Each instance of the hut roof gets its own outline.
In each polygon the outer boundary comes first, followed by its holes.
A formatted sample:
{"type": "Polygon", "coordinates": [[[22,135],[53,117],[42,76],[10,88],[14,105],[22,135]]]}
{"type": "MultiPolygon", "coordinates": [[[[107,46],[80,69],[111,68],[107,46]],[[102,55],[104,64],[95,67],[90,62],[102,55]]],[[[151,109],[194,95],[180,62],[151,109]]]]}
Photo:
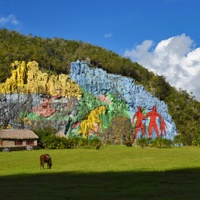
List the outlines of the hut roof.
{"type": "Polygon", "coordinates": [[[36,139],[40,138],[32,131],[27,129],[2,129],[4,130],[0,130],[0,139],[36,139]]]}

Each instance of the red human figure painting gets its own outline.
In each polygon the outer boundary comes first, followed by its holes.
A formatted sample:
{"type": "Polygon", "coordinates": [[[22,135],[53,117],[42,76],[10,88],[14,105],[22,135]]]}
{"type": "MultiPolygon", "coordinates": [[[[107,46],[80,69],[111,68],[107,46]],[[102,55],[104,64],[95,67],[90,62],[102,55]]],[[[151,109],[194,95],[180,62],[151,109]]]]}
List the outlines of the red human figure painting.
{"type": "Polygon", "coordinates": [[[143,118],[147,118],[150,117],[150,121],[148,130],[149,136],[151,139],[152,137],[152,128],[153,130],[153,127],[156,132],[158,138],[160,135],[156,121],[156,120],[158,116],[161,120],[162,119],[161,115],[158,113],[157,112],[156,106],[153,106],[153,108],[151,112],[147,113],[147,115],[143,118]]]}
{"type": "Polygon", "coordinates": [[[166,137],[166,128],[167,126],[163,118],[162,117],[160,124],[160,128],[161,134],[162,136],[162,131],[166,137]]]}
{"type": "Polygon", "coordinates": [[[134,119],[137,118],[136,125],[135,124],[135,129],[134,138],[137,138],[137,135],[140,128],[142,130],[142,134],[145,135],[145,128],[143,123],[142,122],[143,118],[144,120],[144,116],[142,112],[141,113],[141,108],[142,107],[138,106],[138,110],[134,115],[132,119],[132,123],[134,123],[134,119]]]}

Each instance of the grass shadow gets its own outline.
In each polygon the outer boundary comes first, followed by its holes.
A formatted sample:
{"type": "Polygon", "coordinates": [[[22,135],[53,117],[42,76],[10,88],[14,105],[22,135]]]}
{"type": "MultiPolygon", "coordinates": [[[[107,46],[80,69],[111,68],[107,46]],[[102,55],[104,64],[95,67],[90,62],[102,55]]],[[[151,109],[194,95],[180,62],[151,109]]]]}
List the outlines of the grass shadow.
{"type": "Polygon", "coordinates": [[[76,173],[78,172],[70,173],[67,172],[63,173],[46,173],[46,172],[38,174],[21,174],[17,175],[0,177],[0,193],[1,199],[12,200],[42,200],[46,199],[51,200],[74,200],[78,199],[85,200],[108,200],[115,199],[113,200],[123,199],[121,200],[132,199],[136,200],[145,199],[171,199],[169,200],[178,199],[184,200],[191,199],[199,199],[200,193],[200,168],[195,168],[189,169],[174,170],[162,172],[115,172],[93,173],[76,173]]]}

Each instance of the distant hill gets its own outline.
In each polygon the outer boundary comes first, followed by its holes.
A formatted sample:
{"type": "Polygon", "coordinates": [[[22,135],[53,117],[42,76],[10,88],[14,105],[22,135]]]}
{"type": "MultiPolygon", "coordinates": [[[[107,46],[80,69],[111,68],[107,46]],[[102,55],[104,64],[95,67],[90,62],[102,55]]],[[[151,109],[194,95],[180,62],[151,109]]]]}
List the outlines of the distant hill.
{"type": "Polygon", "coordinates": [[[51,75],[64,73],[65,74],[69,74],[70,67],[70,63],[77,60],[82,60],[86,61],[90,67],[101,68],[110,73],[122,75],[133,79],[135,83],[143,85],[145,89],[159,99],[165,102],[168,106],[169,112],[173,119],[180,134],[185,138],[186,144],[191,145],[193,139],[200,137],[200,103],[192,96],[183,90],[177,90],[168,83],[166,82],[165,77],[156,75],[137,63],[133,63],[130,59],[124,58],[113,52],[107,50],[103,48],[79,41],[65,40],[61,38],[44,38],[32,36],[31,34],[26,36],[15,31],[11,31],[4,29],[0,29],[0,83],[4,83],[7,78],[11,76],[11,63],[17,60],[26,62],[33,61],[37,61],[42,71],[51,75]]]}

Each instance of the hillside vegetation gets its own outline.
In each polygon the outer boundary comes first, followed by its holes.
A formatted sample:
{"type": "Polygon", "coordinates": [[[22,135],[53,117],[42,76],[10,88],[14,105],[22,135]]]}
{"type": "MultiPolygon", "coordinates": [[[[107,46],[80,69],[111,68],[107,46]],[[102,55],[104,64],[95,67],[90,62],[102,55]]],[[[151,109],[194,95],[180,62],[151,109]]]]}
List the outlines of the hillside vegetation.
{"type": "Polygon", "coordinates": [[[164,101],[168,106],[169,111],[185,144],[190,145],[195,141],[195,144],[200,144],[200,102],[198,102],[192,94],[187,93],[187,91],[181,89],[177,90],[168,83],[163,76],[158,76],[141,66],[137,63],[133,63],[130,59],[122,57],[115,53],[94,45],[73,40],[67,40],[60,38],[43,38],[30,35],[26,36],[14,31],[10,31],[6,29],[0,29],[0,83],[4,82],[10,75],[11,63],[17,60],[26,62],[31,61],[37,61],[41,68],[41,70],[50,74],[69,74],[70,63],[77,60],[89,60],[90,67],[96,67],[101,68],[110,73],[118,74],[132,78],[133,78],[136,84],[142,84],[146,90],[150,92],[159,99],[164,101]]]}

